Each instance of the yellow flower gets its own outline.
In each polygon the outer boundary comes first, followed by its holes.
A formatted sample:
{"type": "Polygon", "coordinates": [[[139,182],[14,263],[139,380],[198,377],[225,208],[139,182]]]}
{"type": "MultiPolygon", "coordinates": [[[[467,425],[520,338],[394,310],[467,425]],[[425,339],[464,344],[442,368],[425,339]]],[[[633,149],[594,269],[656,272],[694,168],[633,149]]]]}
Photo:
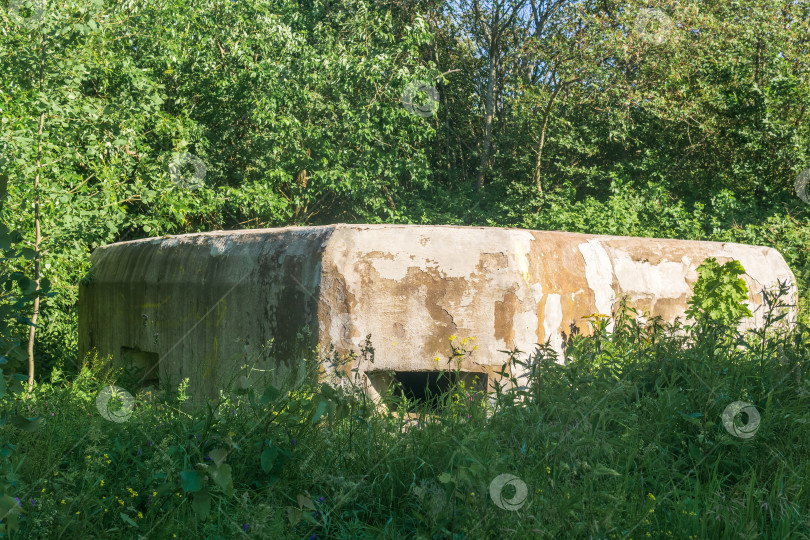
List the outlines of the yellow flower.
{"type": "Polygon", "coordinates": [[[648,493],[647,497],[654,501],[656,500],[654,495],[652,493],[648,493]]]}
{"type": "Polygon", "coordinates": [[[80,511],[78,511],[74,514],[79,515],[80,513],[80,511]]]}
{"type": "Polygon", "coordinates": [[[155,491],[153,491],[152,496],[155,497],[157,495],[155,491]]]}
{"type": "Polygon", "coordinates": [[[102,479],[100,483],[100,487],[101,485],[103,488],[104,484],[104,480],[102,479]]]}
{"type": "Polygon", "coordinates": [[[63,498],[61,501],[61,504],[65,504],[65,500],[63,498]]]}
{"type": "Polygon", "coordinates": [[[550,467],[548,467],[546,468],[547,474],[550,474],[551,470],[550,467]]]}
{"type": "Polygon", "coordinates": [[[457,339],[456,335],[451,335],[449,338],[450,341],[455,341],[457,339]]]}
{"type": "Polygon", "coordinates": [[[137,512],[139,513],[137,514],[139,519],[142,519],[143,518],[143,514],[141,512],[137,512]]]}
{"type": "Polygon", "coordinates": [[[106,512],[109,510],[105,508],[104,511],[106,512]]]}
{"type": "Polygon", "coordinates": [[[40,491],[44,493],[45,492],[45,488],[44,488],[40,491]]]}

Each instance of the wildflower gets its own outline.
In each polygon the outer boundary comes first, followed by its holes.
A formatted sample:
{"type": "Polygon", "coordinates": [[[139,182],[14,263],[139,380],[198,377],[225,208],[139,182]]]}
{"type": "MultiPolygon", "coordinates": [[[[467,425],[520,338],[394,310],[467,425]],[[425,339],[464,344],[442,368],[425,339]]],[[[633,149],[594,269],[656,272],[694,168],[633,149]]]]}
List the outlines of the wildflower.
{"type": "Polygon", "coordinates": [[[324,498],[322,495],[319,499],[319,502],[323,503],[324,502],[324,498]]]}
{"type": "Polygon", "coordinates": [[[44,488],[40,491],[44,493],[45,492],[45,488],[44,488]]]}
{"type": "Polygon", "coordinates": [[[21,502],[19,498],[17,497],[15,497],[16,502],[17,501],[19,506],[21,506],[21,502]]]}
{"type": "Polygon", "coordinates": [[[32,498],[31,497],[30,502],[32,506],[36,506],[35,500],[32,498]]]}
{"type": "Polygon", "coordinates": [[[449,337],[450,342],[451,341],[455,341],[457,338],[455,334],[454,334],[449,337]]]}
{"type": "Polygon", "coordinates": [[[79,515],[80,513],[80,511],[76,511],[76,513],[74,514],[79,515]]]}
{"type": "Polygon", "coordinates": [[[156,495],[156,491],[153,491],[152,496],[155,497],[156,495]]]}
{"type": "Polygon", "coordinates": [[[100,482],[100,486],[102,486],[103,488],[104,484],[104,480],[102,479],[100,482]]]}
{"type": "Polygon", "coordinates": [[[61,501],[61,504],[65,504],[65,500],[63,498],[61,501]]]}
{"type": "Polygon", "coordinates": [[[142,519],[143,518],[143,514],[140,512],[139,511],[137,515],[139,519],[142,519]]]}
{"type": "Polygon", "coordinates": [[[243,531],[246,532],[247,532],[248,528],[248,524],[246,522],[243,526],[243,531]]]}
{"type": "Polygon", "coordinates": [[[52,417],[56,414],[52,412],[51,415],[52,417]]]}
{"type": "Polygon", "coordinates": [[[647,497],[654,501],[656,500],[654,495],[652,493],[648,493],[647,497]]]}

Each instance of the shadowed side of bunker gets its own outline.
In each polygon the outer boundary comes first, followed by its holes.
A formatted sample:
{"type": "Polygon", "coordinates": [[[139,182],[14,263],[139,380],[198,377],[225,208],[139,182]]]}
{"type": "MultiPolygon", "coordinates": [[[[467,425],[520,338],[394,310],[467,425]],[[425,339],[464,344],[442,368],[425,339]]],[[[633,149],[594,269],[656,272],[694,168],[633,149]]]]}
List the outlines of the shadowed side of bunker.
{"type": "Polygon", "coordinates": [[[477,349],[458,366],[463,373],[485,375],[491,387],[506,357],[497,351],[516,347],[527,353],[548,340],[559,353],[570,332],[590,333],[587,317],[595,313],[610,314],[614,302],[626,294],[631,305],[671,321],[685,313],[700,262],[712,256],[722,263],[735,258],[745,267],[752,317],[742,323],[742,328],[762,326],[762,290],[787,280],[791,285],[791,301],[797,296],[795,276],[775,249],[737,244],[605,236],[509,229],[443,226],[336,225],[313,227],[216,232],[126,242],[98,248],[92,255],[93,274],[80,291],[80,355],[95,350],[119,363],[131,363],[151,372],[146,381],[190,379],[190,393],[197,399],[216,396],[219,389],[229,386],[247,364],[278,377],[300,370],[303,352],[319,344],[325,353],[332,343],[341,354],[356,349],[369,333],[375,350],[375,364],[365,365],[359,360],[344,369],[356,369],[373,395],[388,383],[386,372],[430,372],[440,368],[433,359],[449,357],[449,336],[474,337],[477,349]]]}

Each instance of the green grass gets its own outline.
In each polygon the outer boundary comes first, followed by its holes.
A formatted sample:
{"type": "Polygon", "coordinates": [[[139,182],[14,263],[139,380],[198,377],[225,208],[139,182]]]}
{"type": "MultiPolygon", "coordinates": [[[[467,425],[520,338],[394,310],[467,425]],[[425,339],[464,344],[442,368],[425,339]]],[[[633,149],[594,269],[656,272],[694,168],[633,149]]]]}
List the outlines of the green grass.
{"type": "MultiPolygon", "coordinates": [[[[443,408],[409,414],[374,407],[351,386],[339,391],[318,382],[316,363],[310,362],[309,376],[294,387],[233,393],[200,410],[189,407],[183,388],[163,391],[157,401],[137,400],[131,415],[120,423],[102,418],[95,402],[98,391],[111,384],[130,384],[104,364],[87,364],[78,376],[67,381],[57,372],[29,396],[8,394],[2,401],[4,411],[44,419],[37,430],[19,420],[0,426],[0,436],[14,443],[8,462],[13,495],[20,499],[11,538],[728,538],[807,538],[810,530],[810,379],[808,372],[810,332],[803,324],[790,331],[776,328],[743,336],[710,324],[692,327],[641,322],[632,309],[620,304],[609,332],[606,318],[593,320],[594,335],[572,337],[562,365],[547,346],[531,354],[503,353],[507,371],[527,364],[530,375],[516,391],[499,391],[489,400],[458,385],[443,396],[443,408]],[[736,400],[752,403],[761,417],[751,437],[733,435],[723,422],[723,411],[736,400]],[[526,485],[527,497],[513,511],[496,505],[489,490],[494,479],[507,472],[526,485]]],[[[507,502],[519,493],[513,483],[500,492],[507,502]]],[[[464,344],[453,343],[451,359],[466,353],[464,344]]],[[[734,426],[744,429],[744,414],[734,426]]]]}

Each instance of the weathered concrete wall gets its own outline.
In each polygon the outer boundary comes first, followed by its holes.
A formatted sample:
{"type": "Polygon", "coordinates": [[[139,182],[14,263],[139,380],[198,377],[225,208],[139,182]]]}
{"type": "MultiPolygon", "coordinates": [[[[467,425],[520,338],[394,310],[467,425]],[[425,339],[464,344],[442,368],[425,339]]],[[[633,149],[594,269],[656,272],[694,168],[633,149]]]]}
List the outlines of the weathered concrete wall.
{"type": "MultiPolygon", "coordinates": [[[[374,365],[349,365],[361,373],[381,370],[414,371],[435,370],[434,357],[447,358],[449,336],[475,337],[477,350],[460,365],[463,371],[489,373],[500,368],[506,357],[496,351],[516,347],[531,353],[536,343],[548,341],[559,351],[573,324],[582,334],[591,331],[585,317],[596,313],[609,314],[616,298],[627,294],[633,305],[670,321],[684,313],[697,274],[695,269],[705,258],[714,257],[721,263],[736,258],[745,268],[751,309],[755,314],[744,326],[761,325],[761,290],[788,279],[796,295],[794,276],[779,253],[774,249],[736,244],[604,236],[509,229],[440,226],[336,225],[316,227],[220,232],[126,242],[99,248],[93,255],[95,281],[80,291],[80,353],[94,349],[122,360],[122,347],[152,354],[159,359],[161,377],[191,377],[192,392],[214,395],[244,362],[255,362],[260,346],[272,338],[276,340],[275,358],[285,358],[284,368],[295,367],[294,337],[297,329],[311,328],[311,342],[327,349],[330,342],[345,354],[371,334],[376,353],[374,365]]],[[[278,361],[264,358],[263,368],[273,369],[278,361]]]]}

